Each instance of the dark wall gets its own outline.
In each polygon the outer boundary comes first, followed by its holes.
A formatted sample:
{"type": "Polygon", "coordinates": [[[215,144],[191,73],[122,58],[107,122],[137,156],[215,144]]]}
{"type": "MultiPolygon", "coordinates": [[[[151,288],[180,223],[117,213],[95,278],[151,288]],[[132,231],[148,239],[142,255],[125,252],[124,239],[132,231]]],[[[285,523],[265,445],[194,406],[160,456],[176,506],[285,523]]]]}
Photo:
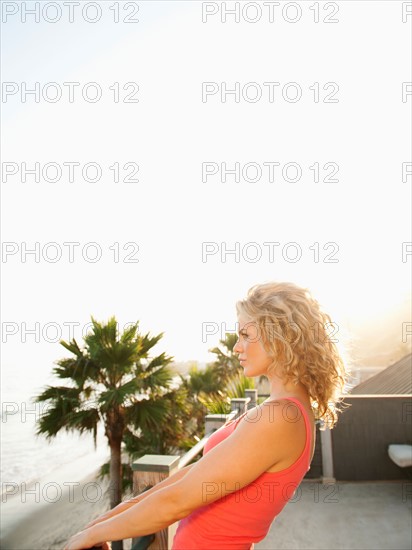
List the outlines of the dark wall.
{"type": "Polygon", "coordinates": [[[317,425],[316,432],[316,441],[315,446],[314,455],[312,460],[310,469],[305,476],[305,479],[318,479],[322,477],[322,462],[321,443],[319,425],[317,425]]]}
{"type": "Polygon", "coordinates": [[[334,474],[337,481],[362,480],[398,480],[408,478],[408,473],[405,468],[401,468],[394,464],[388,455],[387,451],[389,444],[412,444],[412,400],[410,396],[368,396],[354,395],[345,397],[345,403],[351,404],[339,417],[337,425],[331,430],[333,450],[334,474]]]}

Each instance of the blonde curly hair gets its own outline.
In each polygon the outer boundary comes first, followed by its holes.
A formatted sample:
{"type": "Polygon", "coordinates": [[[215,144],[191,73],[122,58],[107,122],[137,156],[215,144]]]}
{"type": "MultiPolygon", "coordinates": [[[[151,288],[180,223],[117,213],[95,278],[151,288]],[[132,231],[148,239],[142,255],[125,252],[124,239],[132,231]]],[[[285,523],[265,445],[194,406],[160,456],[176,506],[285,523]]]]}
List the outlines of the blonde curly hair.
{"type": "Polygon", "coordinates": [[[322,311],[318,302],[307,289],[290,282],[271,282],[250,287],[246,299],[236,302],[237,313],[250,319],[256,323],[263,346],[273,360],[268,369],[268,375],[275,373],[286,381],[303,384],[307,389],[316,418],[323,421],[321,429],[333,428],[337,421],[337,413],[343,411],[336,406],[342,402],[342,393],[349,376],[349,372],[335,343],[328,335],[328,326],[334,326],[329,315],[322,311]]]}

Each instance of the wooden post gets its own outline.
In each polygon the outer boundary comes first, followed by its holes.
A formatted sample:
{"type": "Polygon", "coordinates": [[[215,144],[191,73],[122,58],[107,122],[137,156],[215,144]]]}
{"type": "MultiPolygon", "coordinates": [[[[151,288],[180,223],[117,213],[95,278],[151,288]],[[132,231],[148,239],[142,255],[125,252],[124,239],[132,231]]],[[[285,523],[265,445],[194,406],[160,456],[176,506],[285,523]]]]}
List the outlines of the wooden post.
{"type": "Polygon", "coordinates": [[[225,414],[209,414],[205,415],[205,436],[214,431],[218,429],[225,424],[227,420],[234,418],[234,413],[225,414]]]}
{"type": "Polygon", "coordinates": [[[333,455],[332,444],[331,430],[328,428],[320,431],[321,446],[322,460],[322,480],[324,484],[329,483],[333,483],[336,481],[334,475],[333,455]]]}
{"type": "Polygon", "coordinates": [[[247,411],[247,405],[250,400],[250,398],[232,398],[231,401],[231,411],[237,411],[237,416],[239,416],[247,411]]]}
{"type": "MultiPolygon", "coordinates": [[[[133,476],[133,491],[136,496],[148,486],[153,486],[174,474],[177,470],[180,459],[180,456],[164,455],[145,455],[132,464],[133,476]]],[[[167,528],[155,534],[155,539],[148,549],[152,550],[168,550],[171,548],[174,536],[177,528],[178,522],[176,522],[167,528]]]]}
{"type": "Polygon", "coordinates": [[[245,398],[249,398],[250,400],[248,404],[248,409],[250,409],[256,407],[257,403],[257,389],[246,389],[245,392],[245,398]]]}

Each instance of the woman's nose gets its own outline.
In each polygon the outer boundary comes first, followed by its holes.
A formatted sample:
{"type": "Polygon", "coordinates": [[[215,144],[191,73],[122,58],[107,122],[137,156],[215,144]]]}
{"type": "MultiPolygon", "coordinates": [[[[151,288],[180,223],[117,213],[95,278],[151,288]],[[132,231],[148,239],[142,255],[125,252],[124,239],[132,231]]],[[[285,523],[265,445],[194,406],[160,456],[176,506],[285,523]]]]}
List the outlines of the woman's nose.
{"type": "Polygon", "coordinates": [[[239,355],[240,351],[239,348],[239,344],[240,340],[238,339],[235,344],[233,350],[234,353],[238,353],[239,355]]]}

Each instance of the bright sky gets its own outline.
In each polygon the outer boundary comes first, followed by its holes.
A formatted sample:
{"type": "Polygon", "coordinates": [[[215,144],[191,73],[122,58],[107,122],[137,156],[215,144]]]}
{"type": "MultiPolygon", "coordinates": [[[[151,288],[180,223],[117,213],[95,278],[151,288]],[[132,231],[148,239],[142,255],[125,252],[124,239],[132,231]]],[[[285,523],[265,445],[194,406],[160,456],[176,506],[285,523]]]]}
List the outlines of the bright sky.
{"type": "MultiPolygon", "coordinates": [[[[39,2],[38,22],[23,10],[35,9],[35,2],[3,2],[2,73],[3,86],[2,167],[2,275],[3,374],[9,392],[22,383],[42,385],[55,360],[67,355],[57,339],[81,338],[81,330],[93,317],[104,321],[114,314],[121,325],[140,319],[142,330],[166,333],[157,351],[166,351],[177,360],[212,360],[208,349],[215,346],[226,329],[235,329],[235,304],[254,283],[287,279],[310,288],[338,325],[367,323],[404,301],[410,292],[412,253],[411,240],[411,117],[412,91],[411,80],[411,15],[402,12],[402,1],[288,2],[239,4],[239,22],[224,12],[221,2],[133,2],[83,2],[81,8],[65,6],[62,2],[39,2]],[[23,179],[24,166],[33,170],[39,162],[39,181],[30,173],[23,179]],[[37,83],[39,96],[24,94],[37,83]],[[38,255],[21,253],[34,248],[38,242],[38,255]],[[69,166],[74,168],[74,181],[70,181],[69,166]],[[100,170],[100,181],[91,181],[100,170]],[[101,100],[92,102],[100,90],[101,100]],[[37,335],[24,332],[35,328],[37,335]]],[[[235,2],[226,2],[227,9],[235,8],[235,2]]]]}

